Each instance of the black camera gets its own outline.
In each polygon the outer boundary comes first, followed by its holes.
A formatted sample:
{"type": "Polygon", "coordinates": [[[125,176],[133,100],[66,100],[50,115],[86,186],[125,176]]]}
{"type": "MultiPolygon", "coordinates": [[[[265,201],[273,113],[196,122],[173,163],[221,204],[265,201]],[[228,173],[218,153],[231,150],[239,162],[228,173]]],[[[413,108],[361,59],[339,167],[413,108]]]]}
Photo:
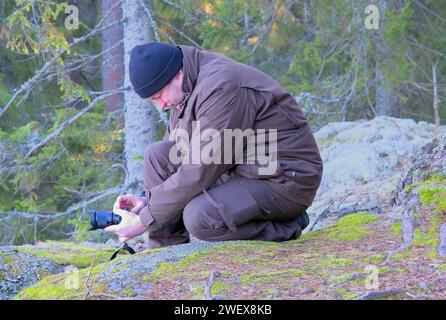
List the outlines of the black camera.
{"type": "Polygon", "coordinates": [[[89,230],[103,229],[109,226],[119,224],[121,221],[122,217],[116,214],[115,214],[111,211],[103,211],[89,210],[88,212],[91,216],[91,227],[89,230]]]}
{"type": "MultiPolygon", "coordinates": [[[[89,230],[103,229],[107,227],[112,225],[116,225],[120,223],[122,219],[122,217],[110,211],[104,210],[106,211],[89,210],[88,212],[91,216],[91,227],[89,230]]],[[[121,250],[125,250],[132,254],[136,253],[134,249],[130,247],[127,243],[124,243],[124,246],[116,251],[111,257],[110,260],[114,260],[118,254],[121,250]]],[[[127,208],[124,209],[127,210],[127,208]]]]}

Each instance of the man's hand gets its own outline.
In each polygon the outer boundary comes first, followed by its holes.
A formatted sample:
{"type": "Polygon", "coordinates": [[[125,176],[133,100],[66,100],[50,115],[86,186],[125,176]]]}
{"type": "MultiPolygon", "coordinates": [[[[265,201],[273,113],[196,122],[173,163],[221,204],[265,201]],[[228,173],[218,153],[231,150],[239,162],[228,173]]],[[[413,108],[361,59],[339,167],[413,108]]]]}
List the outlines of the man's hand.
{"type": "Polygon", "coordinates": [[[122,218],[121,222],[117,225],[111,225],[103,230],[114,233],[119,236],[119,242],[124,243],[131,239],[144,233],[145,231],[145,226],[141,223],[139,215],[133,213],[125,210],[119,209],[115,209],[112,211],[116,214],[121,216],[122,218]]]}
{"type": "Polygon", "coordinates": [[[117,225],[111,225],[103,230],[114,233],[119,236],[120,243],[124,243],[129,240],[144,233],[145,231],[145,226],[141,223],[139,215],[137,214],[147,203],[145,198],[132,195],[122,195],[124,196],[119,196],[115,202],[113,210],[114,213],[121,216],[122,218],[121,222],[117,225]],[[126,210],[123,210],[124,207],[130,209],[130,212],[126,210]]]}
{"type": "Polygon", "coordinates": [[[134,195],[128,194],[129,195],[124,195],[118,196],[118,197],[115,203],[114,209],[123,209],[127,208],[133,213],[138,214],[140,210],[146,206],[147,202],[145,197],[139,197],[134,195]]]}

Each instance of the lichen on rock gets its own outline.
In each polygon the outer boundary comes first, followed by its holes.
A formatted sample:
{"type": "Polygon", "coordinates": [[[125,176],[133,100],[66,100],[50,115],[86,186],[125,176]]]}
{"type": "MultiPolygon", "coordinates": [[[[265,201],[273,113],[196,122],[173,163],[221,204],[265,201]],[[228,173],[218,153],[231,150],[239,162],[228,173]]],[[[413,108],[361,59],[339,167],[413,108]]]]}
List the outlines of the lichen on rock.
{"type": "Polygon", "coordinates": [[[423,122],[416,122],[410,119],[400,119],[389,117],[377,117],[369,121],[364,121],[330,123],[318,130],[315,134],[324,164],[324,171],[321,184],[319,188],[314,202],[309,209],[312,222],[307,230],[318,229],[333,224],[341,215],[353,213],[362,210],[370,210],[376,213],[381,213],[390,209],[395,187],[411,163],[411,156],[423,146],[446,132],[446,127],[439,127],[423,122]]]}

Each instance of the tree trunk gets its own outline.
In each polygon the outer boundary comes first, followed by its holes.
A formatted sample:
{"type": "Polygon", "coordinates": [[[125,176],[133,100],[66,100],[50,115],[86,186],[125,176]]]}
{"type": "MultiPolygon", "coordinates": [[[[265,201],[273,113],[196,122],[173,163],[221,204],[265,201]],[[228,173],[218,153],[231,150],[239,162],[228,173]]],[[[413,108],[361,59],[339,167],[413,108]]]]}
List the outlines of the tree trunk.
{"type": "Polygon", "coordinates": [[[438,59],[435,64],[432,65],[432,69],[433,87],[433,100],[434,118],[434,122],[436,126],[440,126],[439,106],[438,88],[437,77],[437,71],[438,59]]]}
{"type": "Polygon", "coordinates": [[[128,173],[125,183],[135,183],[133,191],[138,192],[142,190],[143,172],[143,157],[145,148],[151,143],[156,140],[156,110],[148,99],[141,99],[131,88],[131,84],[128,72],[128,68],[131,49],[135,46],[144,43],[149,42],[153,40],[153,35],[150,27],[148,23],[149,20],[140,4],[139,0],[123,0],[122,5],[122,9],[124,17],[124,55],[125,69],[124,86],[131,89],[124,94],[125,140],[125,154],[128,173]]]}
{"type": "Polygon", "coordinates": [[[384,29],[386,26],[386,21],[384,20],[385,13],[389,6],[388,0],[380,0],[379,5],[380,26],[378,32],[378,40],[376,44],[376,52],[377,54],[375,58],[376,62],[375,69],[376,104],[375,109],[377,116],[400,116],[400,106],[397,98],[398,92],[397,88],[395,87],[387,77],[383,70],[385,66],[387,58],[390,54],[384,39],[384,29]]]}
{"type": "MultiPolygon", "coordinates": [[[[110,91],[122,87],[124,80],[124,58],[123,53],[124,49],[122,44],[116,46],[116,43],[123,39],[123,28],[122,24],[119,24],[107,29],[102,32],[102,39],[103,51],[108,51],[103,56],[102,79],[103,91],[110,91]]],[[[116,6],[114,1],[102,0],[102,17],[104,17],[104,25],[108,25],[122,18],[122,10],[120,6],[116,6]]],[[[116,94],[107,98],[106,99],[106,106],[105,110],[108,112],[114,111],[123,107],[124,101],[123,94],[116,94]]]]}

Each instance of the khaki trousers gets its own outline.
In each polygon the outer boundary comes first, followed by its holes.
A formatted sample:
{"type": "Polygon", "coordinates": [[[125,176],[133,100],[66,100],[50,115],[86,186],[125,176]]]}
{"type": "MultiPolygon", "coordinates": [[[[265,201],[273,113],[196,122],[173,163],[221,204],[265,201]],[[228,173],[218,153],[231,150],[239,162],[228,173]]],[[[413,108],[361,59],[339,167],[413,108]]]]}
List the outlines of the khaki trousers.
{"type": "MultiPolygon", "coordinates": [[[[190,234],[199,239],[207,241],[236,240],[250,240],[283,241],[299,238],[302,231],[296,220],[299,215],[305,213],[307,206],[288,200],[272,190],[263,180],[245,178],[234,174],[230,175],[225,174],[213,187],[195,197],[177,214],[177,218],[158,231],[149,233],[149,247],[154,248],[190,242],[190,234]]],[[[146,150],[144,157],[144,180],[146,192],[155,186],[160,184],[176,172],[178,166],[173,165],[169,160],[169,151],[174,142],[166,142],[158,141],[150,145],[146,150]]]]}

